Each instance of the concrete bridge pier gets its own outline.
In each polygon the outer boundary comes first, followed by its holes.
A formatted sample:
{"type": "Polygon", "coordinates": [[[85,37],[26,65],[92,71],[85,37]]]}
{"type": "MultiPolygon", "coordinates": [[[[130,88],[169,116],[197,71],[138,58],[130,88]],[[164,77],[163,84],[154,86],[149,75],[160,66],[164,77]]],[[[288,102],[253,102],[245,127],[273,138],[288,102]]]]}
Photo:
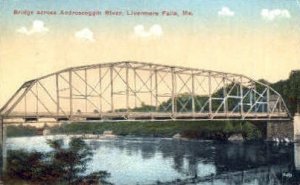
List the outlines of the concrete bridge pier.
{"type": "Polygon", "coordinates": [[[294,117],[294,140],[296,142],[300,142],[300,113],[296,113],[294,117]]]}
{"type": "Polygon", "coordinates": [[[266,140],[271,141],[281,141],[286,142],[287,140],[289,141],[300,142],[300,114],[298,113],[296,113],[293,119],[294,120],[286,121],[269,121],[267,122],[266,131],[266,140]]]}

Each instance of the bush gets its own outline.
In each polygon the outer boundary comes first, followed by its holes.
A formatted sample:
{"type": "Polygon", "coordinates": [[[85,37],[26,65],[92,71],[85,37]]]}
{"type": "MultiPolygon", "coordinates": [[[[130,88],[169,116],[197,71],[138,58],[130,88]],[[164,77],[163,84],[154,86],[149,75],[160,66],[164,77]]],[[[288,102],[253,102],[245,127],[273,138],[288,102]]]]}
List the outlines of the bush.
{"type": "Polygon", "coordinates": [[[246,138],[246,140],[257,140],[262,138],[262,134],[261,132],[256,126],[249,122],[245,122],[242,127],[242,130],[244,138],[246,138]]]}
{"type": "Polygon", "coordinates": [[[235,130],[233,125],[232,122],[228,121],[226,121],[225,124],[223,132],[227,134],[231,134],[235,132],[237,130],[235,130]]]}
{"type": "Polygon", "coordinates": [[[42,162],[45,158],[44,154],[39,152],[35,152],[29,153],[23,150],[19,150],[11,151],[12,150],[8,151],[8,164],[7,175],[10,177],[20,178],[24,180],[35,181],[44,179],[43,178],[43,173],[46,169],[46,165],[42,162]]]}

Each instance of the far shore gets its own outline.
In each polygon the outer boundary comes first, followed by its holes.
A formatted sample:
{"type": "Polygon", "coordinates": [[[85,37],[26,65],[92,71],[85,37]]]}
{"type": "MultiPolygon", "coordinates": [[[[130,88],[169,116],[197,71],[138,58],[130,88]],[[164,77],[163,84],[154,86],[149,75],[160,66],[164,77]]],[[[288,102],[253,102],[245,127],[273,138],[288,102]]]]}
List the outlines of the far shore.
{"type": "Polygon", "coordinates": [[[194,122],[188,122],[171,121],[167,122],[99,122],[87,123],[83,122],[73,123],[64,123],[59,125],[36,128],[31,126],[21,125],[12,125],[7,127],[7,137],[15,137],[39,135],[61,135],[59,134],[79,136],[86,138],[112,138],[120,136],[150,137],[170,138],[179,139],[215,140],[226,141],[231,139],[236,140],[263,140],[264,135],[264,131],[251,122],[229,121],[222,122],[220,121],[194,122]]]}

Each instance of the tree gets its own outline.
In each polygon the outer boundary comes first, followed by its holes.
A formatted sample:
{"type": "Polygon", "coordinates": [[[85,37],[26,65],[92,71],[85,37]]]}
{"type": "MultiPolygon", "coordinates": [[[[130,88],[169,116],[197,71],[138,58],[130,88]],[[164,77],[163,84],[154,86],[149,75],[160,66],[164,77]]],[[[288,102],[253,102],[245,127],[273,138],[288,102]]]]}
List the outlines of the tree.
{"type": "Polygon", "coordinates": [[[292,71],[290,74],[289,78],[286,80],[282,80],[271,85],[273,88],[281,94],[284,100],[287,104],[288,109],[289,109],[293,116],[297,111],[300,111],[296,108],[300,106],[300,70],[296,70],[298,71],[292,71]]]}
{"type": "Polygon", "coordinates": [[[78,138],[72,138],[69,143],[69,148],[66,148],[68,149],[63,148],[63,144],[62,140],[49,140],[47,141],[50,146],[54,149],[51,156],[52,160],[52,163],[55,167],[57,169],[63,173],[63,177],[70,185],[74,180],[76,181],[79,176],[79,174],[85,171],[87,162],[91,160],[92,152],[90,148],[82,139],[78,138]]]}
{"type": "Polygon", "coordinates": [[[8,152],[8,163],[7,176],[11,179],[18,179],[37,183],[44,182],[41,184],[70,184],[68,185],[77,184],[99,184],[101,181],[101,184],[112,184],[105,180],[111,175],[105,171],[94,172],[90,174],[86,175],[82,175],[86,171],[86,167],[87,163],[91,160],[93,154],[91,148],[80,138],[72,138],[69,143],[68,142],[69,147],[64,147],[63,140],[47,140],[47,142],[53,150],[50,152],[44,153],[33,151],[35,152],[29,152],[22,150],[12,150],[8,152]]]}

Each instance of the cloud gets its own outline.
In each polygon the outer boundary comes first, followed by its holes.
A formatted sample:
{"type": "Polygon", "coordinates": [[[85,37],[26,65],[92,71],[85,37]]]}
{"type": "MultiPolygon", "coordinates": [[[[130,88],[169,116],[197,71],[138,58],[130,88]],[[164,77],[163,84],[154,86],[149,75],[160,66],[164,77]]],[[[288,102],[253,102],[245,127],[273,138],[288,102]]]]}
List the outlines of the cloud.
{"type": "Polygon", "coordinates": [[[224,17],[231,17],[235,15],[235,13],[227,7],[223,6],[225,7],[222,7],[222,9],[218,11],[218,15],[224,17]]]}
{"type": "Polygon", "coordinates": [[[95,41],[94,37],[94,33],[88,28],[85,28],[76,32],[75,33],[75,37],[81,40],[83,40],[93,42],[95,41]]]}
{"type": "Polygon", "coordinates": [[[24,26],[16,30],[19,33],[27,35],[31,35],[37,33],[41,33],[43,34],[49,31],[49,29],[48,28],[44,26],[44,22],[40,20],[34,20],[32,24],[32,27],[29,29],[25,27],[24,26]]]}
{"type": "Polygon", "coordinates": [[[279,18],[290,18],[291,16],[289,11],[285,9],[275,9],[271,10],[267,9],[263,9],[262,8],[261,13],[262,18],[268,21],[272,21],[279,18]]]}
{"type": "Polygon", "coordinates": [[[134,28],[134,34],[138,37],[158,37],[162,36],[163,33],[162,28],[160,25],[156,24],[150,27],[149,31],[146,31],[144,26],[142,25],[136,25],[134,28]]]}

